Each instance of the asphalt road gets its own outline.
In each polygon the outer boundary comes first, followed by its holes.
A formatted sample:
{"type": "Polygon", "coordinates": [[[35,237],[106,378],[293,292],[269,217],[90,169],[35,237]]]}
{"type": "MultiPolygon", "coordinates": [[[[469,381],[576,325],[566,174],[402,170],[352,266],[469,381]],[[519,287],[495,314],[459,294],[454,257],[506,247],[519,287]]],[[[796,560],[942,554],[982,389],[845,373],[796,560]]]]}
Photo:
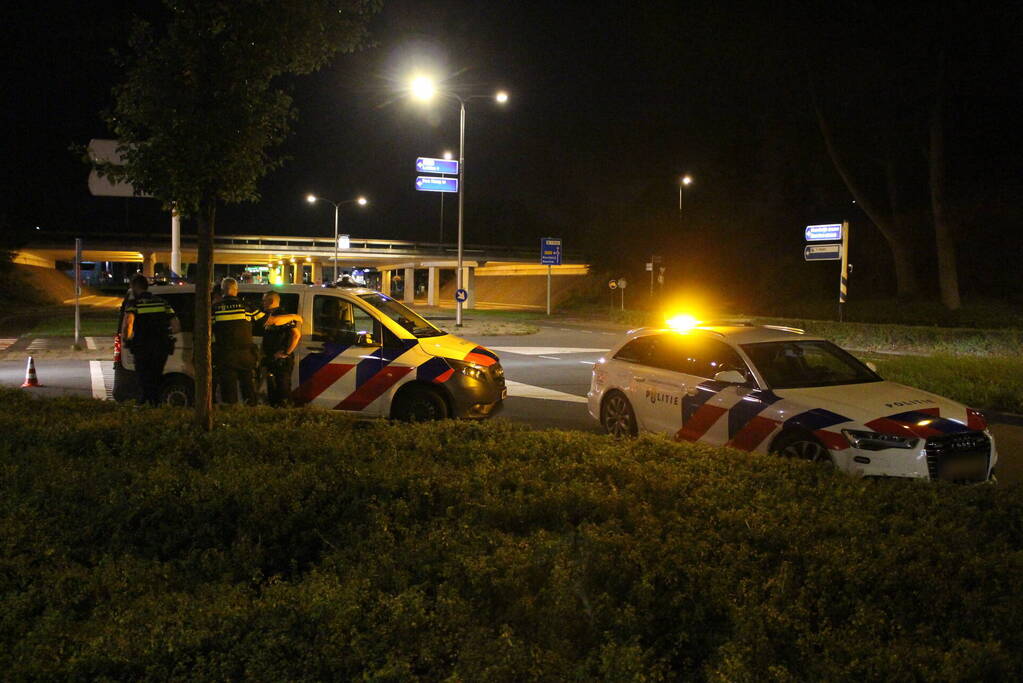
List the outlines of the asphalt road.
{"type": "MultiPolygon", "coordinates": [[[[592,364],[618,339],[621,333],[592,327],[542,324],[539,334],[519,336],[489,336],[475,340],[498,353],[505,369],[510,393],[498,417],[525,423],[535,427],[570,429],[599,432],[599,425],[588,415],[585,396],[589,387],[592,364]]],[[[61,360],[42,357],[37,360],[36,369],[42,387],[30,390],[46,396],[66,394],[108,398],[112,387],[112,362],[103,360],[61,360]]],[[[999,478],[1007,482],[1023,482],[1023,425],[991,424],[1000,455],[999,478]]],[[[25,360],[0,362],[0,386],[20,386],[25,376],[25,360]]]]}

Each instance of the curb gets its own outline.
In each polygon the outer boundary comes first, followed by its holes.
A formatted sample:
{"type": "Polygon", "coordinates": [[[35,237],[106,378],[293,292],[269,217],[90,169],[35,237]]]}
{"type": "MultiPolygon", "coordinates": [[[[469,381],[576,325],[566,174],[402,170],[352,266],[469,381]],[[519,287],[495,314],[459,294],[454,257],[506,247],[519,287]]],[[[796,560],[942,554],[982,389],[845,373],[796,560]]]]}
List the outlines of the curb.
{"type": "Polygon", "coordinates": [[[1001,424],[1015,426],[1023,426],[1023,415],[1021,415],[990,410],[981,410],[985,418],[990,422],[994,424],[1001,424]]]}

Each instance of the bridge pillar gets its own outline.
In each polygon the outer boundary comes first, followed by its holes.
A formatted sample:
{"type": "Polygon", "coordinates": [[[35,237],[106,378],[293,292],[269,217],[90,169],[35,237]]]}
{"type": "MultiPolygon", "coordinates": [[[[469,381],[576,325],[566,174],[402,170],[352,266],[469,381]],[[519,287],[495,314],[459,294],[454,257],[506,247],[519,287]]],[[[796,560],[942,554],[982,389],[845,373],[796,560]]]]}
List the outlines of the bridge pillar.
{"type": "Polygon", "coordinates": [[[381,292],[390,297],[392,293],[391,289],[392,285],[392,270],[381,270],[381,292]]]}
{"type": "Polygon", "coordinates": [[[313,285],[320,285],[323,279],[322,264],[318,261],[314,260],[311,264],[311,281],[313,285]]]}
{"type": "Polygon", "coordinates": [[[439,274],[439,268],[435,266],[430,266],[428,272],[427,306],[438,306],[439,274]]]}
{"type": "Polygon", "coordinates": [[[415,302],[415,268],[406,267],[404,270],[404,295],[403,300],[406,305],[413,305],[415,302]]]}
{"type": "Polygon", "coordinates": [[[476,301],[475,284],[475,267],[463,267],[463,275],[462,279],[463,287],[467,292],[468,296],[467,300],[463,303],[463,308],[470,309],[475,308],[476,301]]]}
{"type": "Polygon", "coordinates": [[[155,253],[151,252],[143,255],[143,269],[142,271],[143,275],[150,278],[155,277],[156,257],[155,253]]]}

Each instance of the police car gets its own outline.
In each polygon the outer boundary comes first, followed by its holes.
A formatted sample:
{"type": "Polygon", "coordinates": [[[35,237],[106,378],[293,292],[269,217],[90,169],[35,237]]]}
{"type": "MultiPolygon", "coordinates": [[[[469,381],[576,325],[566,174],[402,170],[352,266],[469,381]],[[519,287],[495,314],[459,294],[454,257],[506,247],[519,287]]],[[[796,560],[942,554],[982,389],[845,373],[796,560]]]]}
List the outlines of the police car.
{"type": "MultiPolygon", "coordinates": [[[[292,382],[292,399],[296,404],[340,410],[364,416],[380,416],[406,419],[485,418],[497,412],[507,394],[502,366],[497,355],[484,347],[441,330],[403,304],[379,292],[366,288],[293,285],[274,286],[241,284],[238,297],[258,307],[264,293],[271,290],[279,293],[283,310],[303,316],[302,337],[296,353],[292,382]]],[[[161,398],[166,404],[189,405],[194,395],[192,340],[195,289],[193,285],[151,286],[149,291],[167,301],[176,311],[182,327],[174,351],[166,363],[161,398]]],[[[119,336],[115,338],[114,399],[125,400],[137,398],[132,352],[122,347],[119,336]]],[[[257,323],[253,329],[257,344],[262,330],[257,323]]]]}
{"type": "Polygon", "coordinates": [[[665,434],[676,439],[784,455],[828,464],[858,476],[886,476],[973,482],[992,480],[997,459],[994,441],[980,412],[928,392],[884,380],[871,364],[864,364],[828,340],[791,328],[728,323],[696,325],[687,329],[636,329],[594,365],[588,400],[589,412],[611,435],[632,436],[641,431],[665,434]]]}

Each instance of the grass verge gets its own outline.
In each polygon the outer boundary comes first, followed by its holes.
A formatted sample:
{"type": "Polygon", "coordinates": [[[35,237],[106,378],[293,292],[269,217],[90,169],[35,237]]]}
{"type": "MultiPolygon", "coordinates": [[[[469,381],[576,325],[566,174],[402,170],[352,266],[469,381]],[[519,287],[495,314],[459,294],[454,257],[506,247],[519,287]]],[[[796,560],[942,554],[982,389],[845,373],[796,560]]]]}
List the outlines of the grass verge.
{"type": "Polygon", "coordinates": [[[221,410],[213,434],[194,431],[186,411],[125,409],[99,402],[31,399],[17,391],[0,394],[0,594],[0,666],[11,679],[135,679],[148,678],[308,680],[365,678],[479,680],[569,679],[854,680],[1016,680],[1023,672],[1023,489],[855,480],[806,464],[649,438],[625,442],[576,432],[532,431],[502,423],[360,424],[323,411],[221,410]]]}
{"type": "MultiPolygon", "coordinates": [[[[28,334],[43,336],[74,336],[74,309],[61,308],[55,311],[53,315],[42,320],[34,326],[28,334]]],[[[117,331],[118,317],[118,311],[108,311],[96,312],[90,311],[81,313],[81,335],[86,336],[100,336],[113,337],[117,331]]]]}
{"type": "Polygon", "coordinates": [[[936,393],[976,408],[1023,414],[1023,359],[1018,356],[1008,357],[982,357],[939,355],[926,357],[904,356],[871,356],[860,354],[864,359],[872,360],[878,367],[880,374],[887,379],[936,393]]]}

